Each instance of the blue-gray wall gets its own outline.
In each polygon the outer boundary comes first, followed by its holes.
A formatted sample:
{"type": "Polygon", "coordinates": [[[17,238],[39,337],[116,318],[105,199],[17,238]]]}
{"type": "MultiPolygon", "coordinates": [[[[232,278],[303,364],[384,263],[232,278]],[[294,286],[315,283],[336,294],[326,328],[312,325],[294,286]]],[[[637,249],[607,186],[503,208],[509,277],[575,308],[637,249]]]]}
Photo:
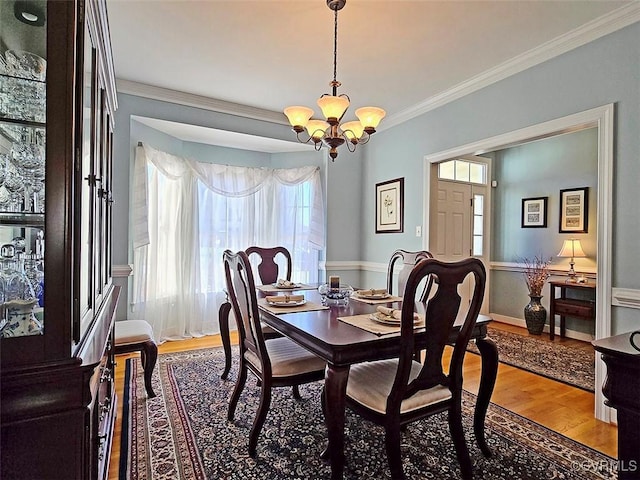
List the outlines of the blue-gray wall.
{"type": "Polygon", "coordinates": [[[492,189],[492,199],[491,262],[517,262],[521,259],[537,256],[546,259],[553,258],[553,265],[568,264],[568,260],[555,258],[565,239],[576,238],[580,240],[588,259],[577,259],[577,267],[596,267],[597,237],[596,233],[597,211],[598,144],[597,129],[588,129],[581,131],[557,136],[498,151],[493,162],[493,179],[497,181],[497,187],[492,189]],[[560,201],[560,189],[588,187],[588,232],[584,234],[573,234],[559,233],[560,201]],[[547,228],[521,228],[522,198],[547,197],[547,228]]]}
{"type": "MultiPolygon", "coordinates": [[[[423,224],[423,163],[426,155],[611,103],[616,104],[615,157],[613,187],[613,287],[640,289],[640,257],[635,253],[640,232],[637,209],[637,190],[640,178],[640,143],[637,138],[640,131],[640,23],[636,23],[424,114],[400,125],[378,132],[368,144],[354,154],[342,152],[334,164],[329,162],[324,173],[326,181],[327,223],[327,261],[386,263],[391,252],[397,248],[417,250],[422,248],[422,239],[415,237],[414,226],[423,224]],[[399,177],[405,177],[405,232],[400,234],[375,235],[374,222],[375,209],[373,192],[376,183],[399,177]]],[[[129,136],[130,115],[138,115],[289,140],[292,134],[286,126],[120,94],[114,143],[115,181],[114,192],[118,200],[114,212],[114,263],[127,262],[128,172],[136,140],[129,136]]],[[[613,312],[613,332],[625,331],[640,325],[640,316],[635,309],[615,308],[613,312]]],[[[358,284],[359,277],[354,273],[350,283],[358,284]]]]}
{"type": "MultiPolygon", "coordinates": [[[[383,180],[405,176],[405,225],[422,225],[423,170],[424,156],[611,103],[616,104],[613,190],[613,251],[612,282],[614,287],[640,289],[640,255],[636,254],[640,228],[637,193],[640,182],[640,52],[640,22],[625,28],[510,77],[427,113],[415,119],[376,134],[363,164],[363,184],[365,188],[383,180]]],[[[405,229],[405,233],[393,235],[374,235],[371,221],[365,222],[363,232],[362,259],[383,263],[395,245],[410,249],[421,249],[421,239],[415,237],[413,227],[405,229]]],[[[614,308],[612,315],[613,334],[640,326],[640,316],[635,309],[614,308]]],[[[364,218],[374,218],[373,195],[364,195],[362,211],[364,218]]]]}

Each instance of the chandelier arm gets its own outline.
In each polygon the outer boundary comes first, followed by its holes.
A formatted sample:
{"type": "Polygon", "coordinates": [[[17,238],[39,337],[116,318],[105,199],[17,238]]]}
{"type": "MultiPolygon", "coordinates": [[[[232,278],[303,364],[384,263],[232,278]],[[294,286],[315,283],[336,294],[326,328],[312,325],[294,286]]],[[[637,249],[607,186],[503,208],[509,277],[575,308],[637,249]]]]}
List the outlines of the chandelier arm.
{"type": "Polygon", "coordinates": [[[343,137],[345,138],[345,143],[349,152],[351,153],[355,152],[357,145],[357,143],[352,143],[343,133],[343,137]]]}
{"type": "Polygon", "coordinates": [[[366,132],[365,131],[358,141],[358,144],[364,145],[365,144],[370,140],[370,135],[366,132]]]}
{"type": "MultiPolygon", "coordinates": [[[[313,141],[313,137],[311,136],[307,136],[309,137],[305,140],[302,139],[300,135],[302,133],[300,132],[296,132],[296,137],[298,141],[299,142],[305,144],[309,143],[309,142],[313,141]]],[[[313,142],[316,143],[318,142],[313,142]]]]}

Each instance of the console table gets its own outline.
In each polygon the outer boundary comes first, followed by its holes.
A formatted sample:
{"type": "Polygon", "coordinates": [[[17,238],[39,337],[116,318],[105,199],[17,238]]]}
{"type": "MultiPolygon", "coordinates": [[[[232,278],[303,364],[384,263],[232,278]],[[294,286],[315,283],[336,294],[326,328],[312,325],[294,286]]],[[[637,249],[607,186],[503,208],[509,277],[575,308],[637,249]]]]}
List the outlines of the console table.
{"type": "Polygon", "coordinates": [[[618,428],[618,480],[640,479],[640,351],[635,350],[629,342],[630,332],[619,335],[602,339],[592,342],[596,351],[600,352],[607,369],[606,379],[602,388],[603,394],[607,399],[605,403],[617,410],[618,428]]]}
{"type": "Polygon", "coordinates": [[[555,336],[555,315],[560,315],[560,338],[565,337],[565,317],[567,316],[595,321],[595,297],[596,283],[577,283],[567,282],[563,280],[549,281],[550,289],[550,312],[549,335],[552,341],[555,336]],[[593,296],[594,300],[585,300],[566,297],[567,290],[586,291],[593,292],[593,296]],[[560,289],[560,296],[556,298],[556,289],[560,289]]]}

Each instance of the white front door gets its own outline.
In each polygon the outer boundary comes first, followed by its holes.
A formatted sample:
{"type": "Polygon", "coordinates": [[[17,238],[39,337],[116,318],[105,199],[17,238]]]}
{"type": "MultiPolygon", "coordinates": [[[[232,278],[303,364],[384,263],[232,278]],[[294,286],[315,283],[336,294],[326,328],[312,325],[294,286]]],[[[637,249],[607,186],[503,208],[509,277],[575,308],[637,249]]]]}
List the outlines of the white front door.
{"type": "MultiPolygon", "coordinates": [[[[445,261],[458,261],[472,256],[480,259],[485,265],[485,270],[489,273],[487,262],[489,257],[488,246],[488,209],[487,186],[483,185],[437,179],[435,186],[436,190],[435,201],[431,204],[429,249],[435,258],[445,261]]],[[[470,303],[471,293],[471,282],[467,281],[459,293],[462,299],[463,305],[470,303]]],[[[488,299],[488,277],[485,292],[485,300],[482,306],[481,312],[486,314],[489,310],[488,299]]]]}

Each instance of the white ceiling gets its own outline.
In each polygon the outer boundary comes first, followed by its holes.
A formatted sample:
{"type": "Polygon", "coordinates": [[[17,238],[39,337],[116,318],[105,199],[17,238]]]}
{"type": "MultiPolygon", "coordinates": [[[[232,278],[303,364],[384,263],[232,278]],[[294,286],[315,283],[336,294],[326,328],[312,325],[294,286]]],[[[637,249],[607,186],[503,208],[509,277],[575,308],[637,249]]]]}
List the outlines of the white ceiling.
{"type": "MultiPolygon", "coordinates": [[[[472,83],[490,82],[574,47],[624,25],[618,18],[639,2],[602,0],[462,1],[348,0],[338,19],[338,58],[337,79],[343,83],[338,93],[348,93],[352,103],[345,120],[360,106],[371,105],[384,108],[388,115],[381,125],[397,123],[451,92],[463,91],[472,83]]],[[[329,82],[333,77],[333,13],[323,0],[210,0],[206,1],[168,0],[107,0],[116,75],[120,90],[152,86],[228,102],[261,110],[279,121],[287,122],[281,110],[288,105],[307,105],[320,112],[315,102],[320,95],[329,91],[329,82]]],[[[191,141],[206,139],[206,132],[190,135],[191,141]]]]}

